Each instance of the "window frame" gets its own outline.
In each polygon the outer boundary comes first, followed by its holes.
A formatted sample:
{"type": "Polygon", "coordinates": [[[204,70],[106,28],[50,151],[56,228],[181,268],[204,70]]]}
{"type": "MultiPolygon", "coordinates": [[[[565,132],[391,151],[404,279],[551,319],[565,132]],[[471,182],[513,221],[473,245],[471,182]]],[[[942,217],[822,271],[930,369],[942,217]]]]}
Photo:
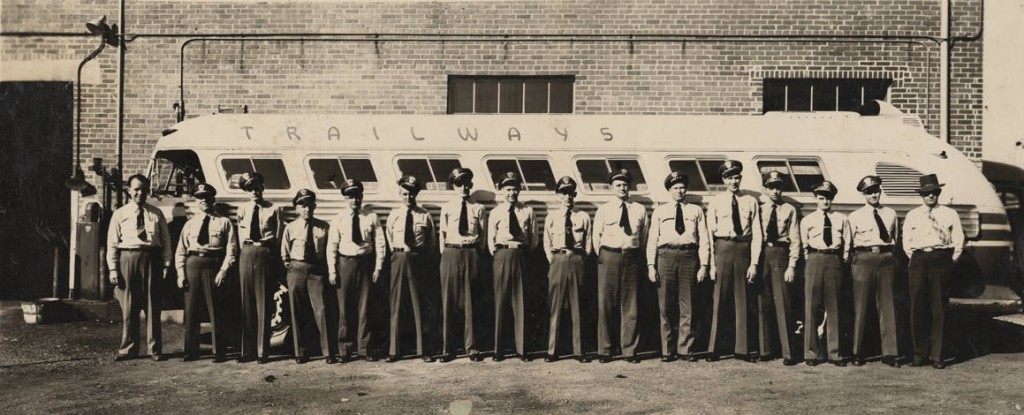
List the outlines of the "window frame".
{"type": "MultiPolygon", "coordinates": [[[[705,190],[693,190],[688,186],[687,194],[706,195],[712,195],[720,193],[726,189],[724,188],[720,190],[712,189],[711,186],[725,186],[717,184],[712,185],[707,182],[708,172],[704,171],[701,161],[719,161],[723,163],[731,158],[727,156],[723,155],[683,155],[677,154],[673,155],[669,155],[664,158],[665,166],[671,174],[673,170],[670,163],[674,161],[693,161],[703,177],[699,178],[702,180],[705,190]]],[[[710,172],[715,176],[719,172],[710,172]]],[[[693,183],[693,178],[691,177],[689,182],[693,183]]]]}
{"type": "Polygon", "coordinates": [[[890,95],[895,80],[890,77],[866,78],[845,78],[841,77],[829,78],[799,77],[786,78],[776,77],[765,77],[761,81],[762,114],[769,112],[827,112],[856,111],[858,108],[842,108],[841,104],[843,101],[841,91],[844,87],[855,86],[859,87],[860,93],[860,103],[857,107],[862,106],[875,99],[886,100],[890,95]],[[815,87],[820,88],[825,86],[832,87],[833,100],[832,109],[815,108],[815,87]],[[791,88],[805,89],[808,96],[807,109],[791,109],[792,98],[797,95],[790,92],[791,88]],[[775,108],[769,109],[769,101],[774,103],[774,99],[770,100],[768,96],[774,96],[777,92],[782,94],[782,108],[775,108]],[[877,87],[882,87],[884,94],[880,97],[868,97],[866,93],[877,87]],[[781,91],[774,89],[782,85],[781,91]]]}
{"type": "Polygon", "coordinates": [[[471,75],[449,74],[447,82],[446,114],[570,114],[574,113],[576,101],[575,96],[576,75],[572,74],[554,75],[471,75]],[[545,111],[541,112],[535,112],[527,111],[527,103],[528,99],[527,84],[532,81],[545,81],[546,86],[545,111]],[[497,82],[495,96],[494,111],[478,111],[477,82],[497,82]],[[519,92],[520,108],[516,111],[508,111],[502,108],[502,81],[519,83],[522,88],[519,92]],[[469,80],[472,84],[470,94],[471,101],[469,106],[473,110],[469,112],[461,111],[456,112],[456,101],[452,98],[458,96],[456,92],[456,83],[469,80]],[[565,84],[569,86],[568,96],[568,112],[552,112],[552,92],[554,84],[565,84]]]}
{"type": "Polygon", "coordinates": [[[306,155],[303,159],[303,166],[309,183],[317,192],[322,191],[339,190],[328,188],[318,188],[316,178],[310,163],[314,159],[322,160],[327,159],[335,159],[339,164],[339,168],[342,168],[342,174],[346,174],[341,165],[340,161],[345,159],[352,160],[365,160],[369,162],[374,174],[376,177],[376,187],[371,188],[366,186],[366,182],[364,182],[364,193],[374,194],[381,192],[382,183],[381,176],[372,156],[364,153],[360,154],[313,153],[306,155]]]}
{"type": "Polygon", "coordinates": [[[651,195],[651,185],[649,172],[645,168],[640,156],[634,155],[598,155],[582,154],[573,156],[570,160],[572,170],[578,182],[578,192],[590,195],[611,195],[615,193],[611,189],[605,190],[598,190],[592,189],[590,184],[583,179],[583,175],[579,168],[577,163],[582,160],[599,160],[608,163],[613,160],[629,160],[637,162],[637,166],[644,178],[645,190],[640,190],[639,187],[635,190],[630,190],[630,195],[651,195]]]}
{"type": "MultiPolygon", "coordinates": [[[[544,193],[553,192],[557,189],[558,177],[552,168],[552,161],[550,157],[543,155],[520,155],[495,154],[491,155],[487,155],[482,158],[484,168],[489,175],[491,175],[490,168],[488,162],[497,160],[508,161],[515,161],[523,184],[521,192],[540,193],[544,193]],[[530,190],[526,189],[526,178],[521,163],[519,163],[524,160],[531,161],[535,161],[539,160],[547,162],[549,170],[551,174],[553,182],[553,188],[549,189],[546,188],[546,183],[544,184],[545,188],[538,190],[530,190]]],[[[492,180],[491,186],[496,190],[501,190],[497,188],[497,183],[492,180]]]]}
{"type": "MultiPolygon", "coordinates": [[[[399,161],[411,159],[427,160],[427,165],[435,179],[438,179],[437,174],[434,170],[429,160],[436,159],[454,160],[458,162],[460,167],[466,167],[462,157],[457,154],[432,153],[428,154],[400,153],[394,156],[392,160],[392,166],[394,170],[395,177],[400,178],[404,176],[399,165],[399,161]]],[[[437,193],[450,191],[448,183],[448,174],[451,172],[443,172],[442,181],[445,184],[443,189],[430,189],[425,182],[420,192],[421,194],[425,192],[429,193],[437,193]]],[[[474,177],[474,188],[478,187],[478,182],[479,178],[474,177]]]]}
{"type": "Polygon", "coordinates": [[[813,188],[803,192],[798,185],[796,177],[793,173],[792,161],[805,162],[810,161],[816,163],[818,168],[821,173],[823,180],[830,181],[830,176],[821,157],[811,156],[802,156],[770,155],[760,155],[752,158],[753,165],[757,170],[758,183],[762,188],[764,181],[759,164],[761,162],[784,162],[788,171],[784,172],[791,181],[795,190],[785,192],[789,194],[813,196],[813,188]]]}
{"type": "MultiPolygon", "coordinates": [[[[247,193],[240,188],[231,186],[231,181],[230,176],[225,175],[226,171],[223,164],[225,160],[233,160],[247,158],[255,171],[255,166],[254,159],[273,160],[280,161],[288,183],[288,188],[278,189],[266,187],[263,192],[271,194],[278,193],[286,194],[295,188],[285,155],[278,153],[245,153],[241,154],[235,153],[219,155],[215,160],[218,176],[224,181],[224,192],[243,193],[247,193]]],[[[266,174],[262,173],[266,178],[266,174]]]]}

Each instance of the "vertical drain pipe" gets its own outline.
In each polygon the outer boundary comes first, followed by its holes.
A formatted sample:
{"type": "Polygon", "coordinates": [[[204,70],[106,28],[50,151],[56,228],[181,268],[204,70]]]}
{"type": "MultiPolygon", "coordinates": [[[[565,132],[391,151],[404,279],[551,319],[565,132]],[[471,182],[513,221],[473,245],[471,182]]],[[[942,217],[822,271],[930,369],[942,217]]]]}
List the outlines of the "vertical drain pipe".
{"type": "Polygon", "coordinates": [[[950,0],[939,0],[940,4],[940,104],[939,136],[941,140],[946,143],[950,143],[950,137],[949,133],[950,127],[950,68],[950,38],[949,34],[950,24],[950,0]]]}

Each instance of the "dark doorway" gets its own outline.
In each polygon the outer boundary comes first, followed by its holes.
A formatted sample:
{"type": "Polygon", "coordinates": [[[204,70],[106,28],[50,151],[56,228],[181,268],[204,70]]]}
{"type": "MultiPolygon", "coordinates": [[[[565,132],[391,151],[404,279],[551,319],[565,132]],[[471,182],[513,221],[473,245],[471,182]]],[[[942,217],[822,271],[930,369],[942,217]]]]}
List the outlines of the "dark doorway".
{"type": "Polygon", "coordinates": [[[54,248],[60,247],[58,278],[66,288],[68,246],[70,222],[70,193],[64,186],[64,180],[71,174],[73,105],[72,82],[0,82],[0,299],[25,299],[49,296],[53,282],[54,248]]]}

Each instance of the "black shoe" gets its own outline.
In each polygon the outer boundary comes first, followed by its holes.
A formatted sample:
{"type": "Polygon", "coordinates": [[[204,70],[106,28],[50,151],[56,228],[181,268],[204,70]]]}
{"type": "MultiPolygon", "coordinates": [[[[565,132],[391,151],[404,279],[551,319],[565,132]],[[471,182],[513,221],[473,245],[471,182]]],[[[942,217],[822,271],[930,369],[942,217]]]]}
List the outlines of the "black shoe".
{"type": "Polygon", "coordinates": [[[836,367],[846,367],[847,365],[848,364],[844,361],[840,360],[832,360],[828,362],[836,367]]]}
{"type": "Polygon", "coordinates": [[[379,360],[378,357],[377,357],[373,355],[367,355],[363,357],[366,362],[375,362],[379,360]]]}
{"type": "Polygon", "coordinates": [[[523,362],[529,362],[533,359],[526,355],[520,355],[519,360],[523,362]]]}
{"type": "Polygon", "coordinates": [[[325,363],[329,365],[335,364],[338,363],[338,359],[334,356],[329,356],[325,359],[325,363]]]}
{"type": "Polygon", "coordinates": [[[352,361],[353,360],[352,356],[345,354],[343,354],[338,357],[338,362],[341,363],[347,363],[352,361]]]}
{"type": "Polygon", "coordinates": [[[921,367],[925,366],[929,364],[929,360],[914,359],[910,364],[910,366],[915,367],[921,367]]]}
{"type": "Polygon", "coordinates": [[[859,367],[865,365],[865,362],[863,358],[859,356],[855,356],[852,361],[852,365],[855,366],[859,367]]]}
{"type": "Polygon", "coordinates": [[[551,363],[556,361],[559,359],[555,356],[550,354],[546,354],[544,358],[544,362],[549,363],[551,363]]]}
{"type": "Polygon", "coordinates": [[[504,356],[500,354],[494,354],[496,355],[492,356],[492,361],[496,362],[500,362],[504,360],[504,356]]]}
{"type": "Polygon", "coordinates": [[[881,360],[882,363],[888,366],[895,368],[899,368],[903,365],[900,364],[895,356],[883,356],[881,360]]]}
{"type": "Polygon", "coordinates": [[[795,359],[783,359],[783,362],[782,362],[784,366],[793,366],[797,364],[799,362],[795,359]]]}
{"type": "Polygon", "coordinates": [[[151,360],[155,362],[158,362],[166,360],[166,359],[162,354],[158,353],[154,354],[153,353],[150,357],[151,360]]]}
{"type": "Polygon", "coordinates": [[[708,362],[716,362],[719,360],[719,356],[716,354],[710,354],[705,357],[705,361],[708,362]]]}
{"type": "Polygon", "coordinates": [[[819,365],[824,362],[821,360],[807,360],[806,359],[805,364],[812,367],[819,365]]]}
{"type": "Polygon", "coordinates": [[[762,362],[767,362],[773,360],[773,359],[771,355],[762,355],[758,357],[758,360],[762,362]]]}
{"type": "Polygon", "coordinates": [[[429,363],[434,362],[435,360],[435,358],[433,356],[429,355],[423,355],[421,358],[424,362],[429,363]]]}
{"type": "Polygon", "coordinates": [[[697,356],[693,355],[686,355],[685,359],[680,359],[688,362],[696,362],[700,359],[697,356]]]}
{"type": "Polygon", "coordinates": [[[588,356],[582,355],[584,356],[581,356],[577,357],[577,361],[581,363],[589,363],[591,362],[591,358],[588,356]]]}
{"type": "Polygon", "coordinates": [[[384,361],[387,363],[393,363],[397,361],[398,361],[398,357],[393,355],[388,355],[385,359],[384,361]]]}
{"type": "Polygon", "coordinates": [[[269,363],[269,361],[268,357],[264,356],[260,356],[257,360],[257,363],[262,365],[265,364],[269,363]]]}
{"type": "Polygon", "coordinates": [[[740,359],[750,363],[758,363],[759,361],[758,357],[754,355],[750,355],[740,359]]]}
{"type": "Polygon", "coordinates": [[[119,361],[117,362],[130,360],[135,358],[137,356],[127,355],[119,355],[115,356],[114,361],[119,361]]]}
{"type": "Polygon", "coordinates": [[[182,356],[180,360],[183,362],[187,362],[199,360],[197,359],[199,358],[194,355],[187,354],[183,356],[182,356]]]}
{"type": "Polygon", "coordinates": [[[666,363],[673,362],[671,361],[675,360],[674,356],[668,355],[670,356],[661,356],[660,361],[666,363]]]}
{"type": "Polygon", "coordinates": [[[635,356],[630,356],[625,359],[626,362],[633,364],[637,364],[641,362],[641,359],[637,356],[633,355],[635,356]]]}
{"type": "Polygon", "coordinates": [[[482,355],[478,353],[474,353],[470,354],[470,360],[473,362],[483,362],[484,359],[482,355]]]}
{"type": "Polygon", "coordinates": [[[257,359],[253,356],[240,356],[235,360],[239,363],[246,363],[251,362],[256,360],[257,359]]]}
{"type": "Polygon", "coordinates": [[[222,355],[215,355],[212,361],[214,363],[222,363],[226,361],[227,359],[222,355]]]}
{"type": "Polygon", "coordinates": [[[940,360],[941,361],[934,361],[936,362],[932,363],[932,367],[936,369],[944,369],[947,367],[945,363],[940,360]]]}
{"type": "Polygon", "coordinates": [[[599,362],[603,364],[604,363],[608,363],[613,361],[613,358],[609,355],[600,355],[599,358],[599,362]]]}
{"type": "Polygon", "coordinates": [[[305,356],[299,356],[295,357],[295,363],[298,364],[303,364],[308,362],[309,358],[305,356]]]}
{"type": "MultiPolygon", "coordinates": [[[[438,360],[442,363],[446,363],[452,361],[455,357],[451,354],[449,354],[445,353],[440,356],[438,360]]],[[[471,361],[473,357],[474,356],[470,356],[471,361]]]]}

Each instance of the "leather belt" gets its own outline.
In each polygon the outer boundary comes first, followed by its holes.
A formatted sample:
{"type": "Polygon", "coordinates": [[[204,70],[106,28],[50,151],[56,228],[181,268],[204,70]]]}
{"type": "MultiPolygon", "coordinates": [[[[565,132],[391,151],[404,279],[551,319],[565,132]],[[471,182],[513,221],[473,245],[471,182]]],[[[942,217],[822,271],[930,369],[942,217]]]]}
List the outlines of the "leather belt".
{"type": "Polygon", "coordinates": [[[222,252],[216,252],[194,251],[188,251],[188,256],[193,256],[204,257],[215,258],[219,259],[224,258],[225,254],[222,252]]]}
{"type": "Polygon", "coordinates": [[[415,248],[395,247],[396,248],[392,248],[392,252],[404,252],[415,253],[419,253],[423,251],[423,248],[419,248],[419,247],[415,248]]]}
{"type": "Polygon", "coordinates": [[[879,253],[891,253],[893,249],[891,245],[884,245],[882,246],[858,247],[854,247],[854,251],[859,252],[870,252],[878,254],[879,253]]]}
{"type": "Polygon", "coordinates": [[[807,249],[809,253],[833,254],[839,254],[840,250],[836,248],[823,249],[809,248],[807,249]]]}
{"type": "Polygon", "coordinates": [[[666,244],[657,247],[657,249],[663,249],[684,251],[695,250],[698,248],[698,244],[666,244]]]}
{"type": "Polygon", "coordinates": [[[926,248],[922,248],[917,251],[929,253],[933,252],[942,253],[951,252],[954,250],[951,248],[934,248],[930,247],[926,248]]]}
{"type": "Polygon", "coordinates": [[[339,253],[338,256],[343,258],[352,259],[356,259],[370,256],[370,254],[352,255],[348,255],[339,253]]]}
{"type": "Polygon", "coordinates": [[[765,246],[772,247],[783,247],[785,248],[791,246],[790,242],[780,242],[776,241],[778,242],[766,242],[765,246]]]}
{"type": "Polygon", "coordinates": [[[605,251],[617,253],[628,253],[635,252],[639,251],[639,248],[614,248],[605,246],[601,246],[600,249],[605,251]]]}
{"type": "Polygon", "coordinates": [[[495,244],[495,248],[496,250],[509,249],[517,249],[515,250],[521,249],[524,245],[511,246],[507,244],[495,244]]]}
{"type": "Polygon", "coordinates": [[[478,245],[477,243],[467,244],[466,244],[445,243],[445,248],[463,249],[470,248],[474,248],[478,245]]]}
{"type": "Polygon", "coordinates": [[[161,247],[157,246],[152,246],[148,247],[144,247],[122,248],[116,248],[120,251],[125,252],[155,252],[159,251],[161,247]]]}
{"type": "Polygon", "coordinates": [[[747,243],[751,242],[751,237],[722,237],[716,236],[713,238],[717,241],[723,241],[740,242],[747,243]]]}
{"type": "Polygon", "coordinates": [[[550,251],[554,254],[560,254],[571,255],[575,254],[580,255],[585,255],[585,251],[582,249],[554,249],[550,251]]]}
{"type": "Polygon", "coordinates": [[[241,244],[246,245],[256,246],[259,247],[268,246],[268,247],[273,245],[273,240],[261,241],[256,241],[246,240],[241,242],[243,243],[241,244]]]}

